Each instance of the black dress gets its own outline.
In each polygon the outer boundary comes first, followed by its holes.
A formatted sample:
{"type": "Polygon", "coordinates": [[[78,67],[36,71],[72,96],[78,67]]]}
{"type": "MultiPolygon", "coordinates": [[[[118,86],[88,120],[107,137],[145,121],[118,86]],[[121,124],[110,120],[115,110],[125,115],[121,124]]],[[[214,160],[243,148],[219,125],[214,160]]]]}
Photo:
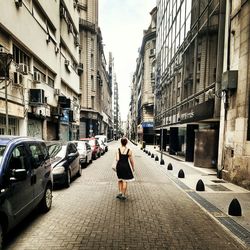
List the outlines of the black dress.
{"type": "Polygon", "coordinates": [[[126,154],[121,154],[120,147],[119,150],[119,160],[118,160],[116,169],[117,171],[117,176],[119,180],[130,181],[134,179],[134,178],[129,162],[128,158],[129,158],[128,152],[129,154],[129,148],[126,154]]]}

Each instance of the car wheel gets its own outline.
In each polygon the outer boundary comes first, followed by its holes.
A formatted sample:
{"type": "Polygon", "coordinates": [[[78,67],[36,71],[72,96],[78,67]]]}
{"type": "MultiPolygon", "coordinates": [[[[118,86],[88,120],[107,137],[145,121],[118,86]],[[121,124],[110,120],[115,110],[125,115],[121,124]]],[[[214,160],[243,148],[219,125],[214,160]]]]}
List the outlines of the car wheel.
{"type": "Polygon", "coordinates": [[[77,176],[80,177],[82,174],[82,168],[80,164],[79,163],[79,168],[77,176]]]}
{"type": "Polygon", "coordinates": [[[71,179],[71,175],[70,170],[67,170],[67,173],[65,181],[65,187],[68,188],[70,187],[71,179]]]}
{"type": "Polygon", "coordinates": [[[51,185],[48,185],[45,190],[44,195],[41,201],[40,206],[42,212],[47,212],[51,209],[52,203],[52,189],[51,185]]]}

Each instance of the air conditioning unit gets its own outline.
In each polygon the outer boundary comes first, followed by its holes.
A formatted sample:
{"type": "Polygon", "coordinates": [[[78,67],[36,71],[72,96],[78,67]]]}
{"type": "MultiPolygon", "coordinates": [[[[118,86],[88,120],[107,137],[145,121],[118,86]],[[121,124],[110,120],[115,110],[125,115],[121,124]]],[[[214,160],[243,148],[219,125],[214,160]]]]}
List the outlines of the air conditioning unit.
{"type": "Polygon", "coordinates": [[[4,47],[0,47],[0,53],[5,53],[6,52],[4,47]]]}
{"type": "Polygon", "coordinates": [[[42,89],[30,89],[30,100],[29,98],[30,105],[37,106],[35,105],[40,105],[45,103],[44,90],[42,89]]]}
{"type": "Polygon", "coordinates": [[[69,33],[73,33],[73,27],[72,23],[69,23],[68,26],[68,31],[69,33]]]}
{"type": "Polygon", "coordinates": [[[41,117],[46,117],[46,108],[43,106],[39,107],[39,106],[35,108],[35,113],[34,111],[35,115],[37,115],[41,117]]]}
{"type": "Polygon", "coordinates": [[[13,84],[17,86],[19,86],[23,85],[23,75],[19,72],[14,72],[13,77],[13,84]]]}
{"type": "Polygon", "coordinates": [[[39,83],[41,82],[41,73],[37,71],[35,71],[33,77],[34,82],[39,83]]]}
{"type": "Polygon", "coordinates": [[[78,76],[79,75],[83,73],[83,63],[79,63],[77,68],[78,72],[78,76]]]}
{"type": "Polygon", "coordinates": [[[17,71],[25,75],[29,74],[28,73],[28,66],[27,65],[23,63],[19,63],[17,69],[17,71]]]}
{"type": "Polygon", "coordinates": [[[50,41],[50,35],[48,33],[46,36],[46,42],[49,43],[50,41]]]}
{"type": "Polygon", "coordinates": [[[54,94],[56,95],[60,95],[61,91],[60,89],[54,89],[54,94]]]}
{"type": "Polygon", "coordinates": [[[59,46],[56,45],[55,48],[55,53],[57,54],[59,51],[59,46]]]}
{"type": "Polygon", "coordinates": [[[15,0],[16,7],[18,7],[18,8],[22,6],[22,0],[15,0]]]}
{"type": "Polygon", "coordinates": [[[70,64],[70,61],[66,59],[65,62],[65,66],[67,66],[67,68],[70,64]]]}
{"type": "Polygon", "coordinates": [[[60,11],[60,16],[61,18],[65,18],[66,14],[66,12],[65,8],[61,6],[60,11]]]}
{"type": "Polygon", "coordinates": [[[76,47],[80,45],[80,40],[78,36],[75,36],[74,41],[74,43],[76,47]]]}

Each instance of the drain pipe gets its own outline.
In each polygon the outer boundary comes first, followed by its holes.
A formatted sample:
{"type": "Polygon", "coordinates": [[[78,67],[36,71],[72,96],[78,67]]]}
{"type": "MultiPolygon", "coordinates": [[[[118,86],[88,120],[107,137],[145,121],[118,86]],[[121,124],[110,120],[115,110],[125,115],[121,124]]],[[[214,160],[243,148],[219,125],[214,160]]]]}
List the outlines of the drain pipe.
{"type": "MultiPolygon", "coordinates": [[[[224,66],[224,70],[228,70],[230,66],[230,50],[229,52],[230,46],[230,11],[231,7],[230,0],[220,0],[220,16],[219,21],[222,21],[219,26],[218,45],[217,68],[216,77],[216,89],[217,93],[221,91],[221,80],[224,66]],[[225,47],[228,47],[224,55],[224,37],[228,37],[226,42],[225,47]],[[219,55],[222,57],[218,60],[219,55]],[[223,59],[224,58],[227,60],[223,61],[223,59]],[[225,31],[225,26],[227,28],[225,31]],[[226,12],[226,17],[225,15],[226,12]]],[[[222,177],[222,170],[224,169],[223,165],[224,155],[224,147],[225,131],[227,111],[227,107],[228,97],[226,91],[221,94],[221,99],[215,97],[215,105],[218,109],[217,111],[220,116],[220,120],[219,139],[217,171],[217,177],[221,179],[222,177]],[[225,106],[221,108],[220,104],[225,106]]]]}

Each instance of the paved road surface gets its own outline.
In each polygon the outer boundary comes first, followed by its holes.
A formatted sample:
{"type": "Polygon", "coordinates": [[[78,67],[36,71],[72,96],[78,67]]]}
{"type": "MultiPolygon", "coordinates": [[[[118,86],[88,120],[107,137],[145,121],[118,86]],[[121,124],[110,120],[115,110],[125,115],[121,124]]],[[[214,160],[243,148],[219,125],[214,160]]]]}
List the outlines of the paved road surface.
{"type": "Polygon", "coordinates": [[[132,144],[128,145],[133,149],[136,166],[136,181],[129,184],[128,200],[122,201],[115,198],[117,192],[116,175],[111,169],[111,165],[118,142],[114,141],[109,144],[109,151],[103,156],[84,169],[82,177],[75,179],[69,189],[56,189],[53,194],[53,206],[50,212],[44,215],[35,212],[24,221],[7,239],[5,249],[13,249],[17,250],[26,249],[103,249],[179,249],[227,249],[246,249],[236,239],[193,201],[187,195],[184,191],[179,189],[145,154],[132,144]]]}

